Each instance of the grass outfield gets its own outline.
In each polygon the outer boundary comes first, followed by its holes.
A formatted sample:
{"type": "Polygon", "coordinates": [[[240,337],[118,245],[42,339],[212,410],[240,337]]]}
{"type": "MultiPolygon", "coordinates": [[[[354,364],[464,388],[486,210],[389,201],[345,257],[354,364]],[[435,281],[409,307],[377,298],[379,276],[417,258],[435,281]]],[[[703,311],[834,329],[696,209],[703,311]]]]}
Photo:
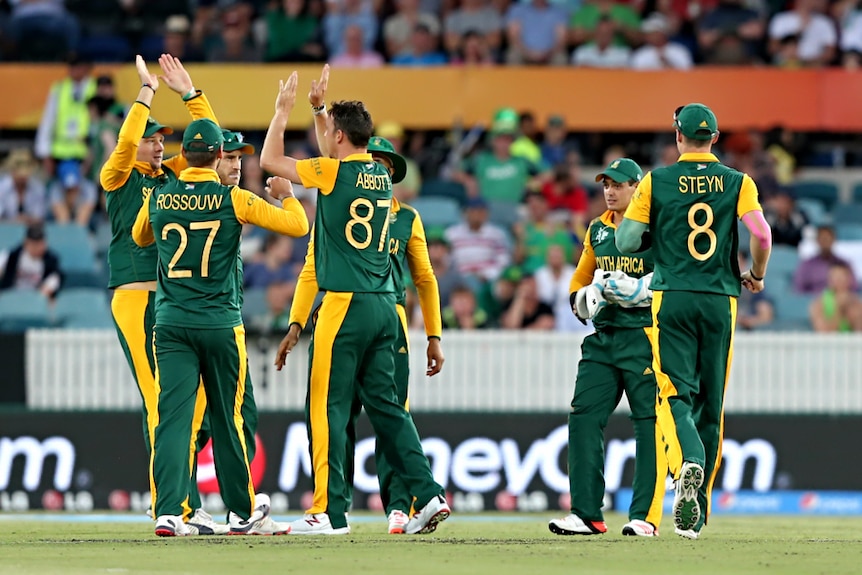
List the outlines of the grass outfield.
{"type": "Polygon", "coordinates": [[[487,513],[480,516],[455,515],[434,534],[425,536],[386,536],[386,524],[359,513],[350,536],[210,537],[160,539],[152,535],[150,522],[60,522],[20,520],[0,521],[0,574],[152,573],[162,575],[221,573],[283,573],[296,572],[325,575],[395,573],[448,575],[489,573],[496,575],[605,574],[667,575],[676,573],[709,574],[858,574],[862,563],[862,518],[787,517],[717,517],[696,542],[674,536],[669,517],[665,519],[662,538],[654,539],[624,537],[618,533],[625,519],[614,513],[606,518],[612,531],[597,537],[562,537],[551,534],[545,525],[554,514],[502,516],[487,513]]]}

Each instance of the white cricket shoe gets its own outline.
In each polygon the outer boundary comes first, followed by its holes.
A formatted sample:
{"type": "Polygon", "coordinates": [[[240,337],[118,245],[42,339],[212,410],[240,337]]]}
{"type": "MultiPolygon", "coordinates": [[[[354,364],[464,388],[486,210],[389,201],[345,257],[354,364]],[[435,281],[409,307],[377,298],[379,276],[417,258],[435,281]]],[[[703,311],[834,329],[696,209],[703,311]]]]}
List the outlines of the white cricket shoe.
{"type": "Polygon", "coordinates": [[[216,523],[211,515],[202,509],[197,509],[188,521],[187,525],[192,531],[197,530],[197,535],[227,535],[230,531],[230,527],[225,524],[216,523]]]}
{"type": "Polygon", "coordinates": [[[699,464],[691,462],[684,462],[681,469],[679,478],[676,483],[673,510],[674,524],[677,531],[686,531],[693,530],[700,520],[702,511],[698,499],[698,492],[704,481],[704,470],[699,464]]]}
{"type": "Polygon", "coordinates": [[[162,537],[189,536],[193,534],[186,524],[183,520],[182,516],[162,515],[157,518],[155,528],[155,535],[162,537]]]}
{"type": "Polygon", "coordinates": [[[659,536],[658,530],[651,523],[641,520],[634,519],[624,525],[622,529],[622,534],[628,536],[655,537],[659,536]]]}
{"type": "Polygon", "coordinates": [[[605,533],[608,529],[604,521],[585,521],[575,514],[571,513],[563,518],[551,520],[548,526],[550,531],[558,535],[593,535],[605,533]]]}
{"type": "Polygon", "coordinates": [[[287,523],[280,523],[271,519],[270,514],[271,509],[269,496],[264,494],[256,494],[255,499],[256,505],[252,514],[248,520],[244,520],[234,512],[229,512],[229,535],[283,535],[290,532],[290,525],[287,523]]]}
{"type": "Polygon", "coordinates": [[[433,498],[421,509],[413,513],[406,526],[405,530],[407,534],[424,534],[434,532],[439,524],[450,516],[451,511],[445,499],[441,494],[433,498]]]}
{"type": "Polygon", "coordinates": [[[404,534],[409,520],[409,516],[401,510],[394,510],[388,515],[389,529],[389,534],[404,534]]]}
{"type": "Polygon", "coordinates": [[[291,535],[345,535],[350,533],[350,527],[334,528],[331,523],[328,514],[324,513],[306,514],[302,518],[289,523],[291,535]]]}
{"type": "Polygon", "coordinates": [[[699,538],[699,532],[692,529],[686,530],[682,530],[678,528],[675,528],[675,533],[680,536],[684,538],[695,540],[699,538]]]}

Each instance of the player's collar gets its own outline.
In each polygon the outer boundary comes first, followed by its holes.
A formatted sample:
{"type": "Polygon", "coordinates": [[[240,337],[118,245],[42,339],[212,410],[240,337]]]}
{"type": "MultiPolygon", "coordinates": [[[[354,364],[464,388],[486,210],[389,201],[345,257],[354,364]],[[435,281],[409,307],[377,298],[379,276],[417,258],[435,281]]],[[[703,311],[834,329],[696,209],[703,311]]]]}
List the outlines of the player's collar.
{"type": "Polygon", "coordinates": [[[180,174],[179,179],[188,182],[220,182],[219,176],[215,170],[210,168],[204,168],[190,167],[183,170],[180,174]]]}
{"type": "Polygon", "coordinates": [[[152,165],[148,162],[135,161],[134,168],[143,174],[147,176],[153,177],[157,177],[165,173],[161,167],[157,170],[153,170],[152,165]]]}
{"type": "Polygon", "coordinates": [[[714,154],[706,152],[688,152],[681,155],[678,161],[681,162],[719,162],[718,158],[714,154]]]}
{"type": "Polygon", "coordinates": [[[359,161],[366,162],[373,161],[371,154],[366,152],[365,153],[359,152],[361,153],[357,153],[351,154],[345,157],[342,161],[346,162],[349,161],[359,161]]]}

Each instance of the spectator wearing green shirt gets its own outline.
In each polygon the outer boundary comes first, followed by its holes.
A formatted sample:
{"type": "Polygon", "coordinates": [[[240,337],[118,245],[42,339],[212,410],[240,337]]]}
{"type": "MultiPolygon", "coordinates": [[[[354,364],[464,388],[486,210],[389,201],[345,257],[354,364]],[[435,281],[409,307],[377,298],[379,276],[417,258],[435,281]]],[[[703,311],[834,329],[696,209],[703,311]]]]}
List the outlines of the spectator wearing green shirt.
{"type": "Polygon", "coordinates": [[[593,40],[596,29],[603,18],[609,19],[615,26],[614,45],[621,46],[639,45],[641,43],[640,18],[637,12],[628,5],[611,0],[588,0],[575,12],[570,21],[569,39],[571,44],[579,45],[593,40]]]}
{"type": "Polygon", "coordinates": [[[318,19],[311,15],[307,0],[282,0],[268,9],[265,15],[267,34],[265,60],[269,62],[289,61],[294,62],[323,60],[325,56],[318,19]]]}
{"type": "Polygon", "coordinates": [[[532,274],[544,265],[546,260],[548,251],[551,246],[557,245],[563,248],[566,262],[573,262],[576,244],[571,233],[563,222],[550,217],[550,211],[547,199],[541,192],[530,192],[524,197],[527,210],[527,221],[516,224],[515,229],[517,244],[515,257],[516,261],[520,261],[522,270],[527,274],[532,274]]]}
{"type": "Polygon", "coordinates": [[[492,125],[490,133],[490,149],[483,151],[465,160],[460,171],[454,174],[454,178],[462,183],[466,188],[470,197],[480,197],[488,201],[517,203],[527,188],[536,189],[541,182],[539,167],[525,158],[512,155],[511,148],[517,133],[517,124],[508,120],[497,120],[492,125]]]}

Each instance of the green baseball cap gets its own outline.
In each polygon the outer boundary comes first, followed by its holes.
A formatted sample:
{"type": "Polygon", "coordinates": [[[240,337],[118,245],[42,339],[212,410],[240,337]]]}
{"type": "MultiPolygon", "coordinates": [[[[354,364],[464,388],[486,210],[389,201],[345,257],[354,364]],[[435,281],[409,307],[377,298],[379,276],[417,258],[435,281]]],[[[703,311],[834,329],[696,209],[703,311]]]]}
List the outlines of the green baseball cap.
{"type": "Polygon", "coordinates": [[[603,171],[596,175],[595,182],[601,182],[606,177],[618,183],[624,183],[633,181],[640,182],[643,176],[642,170],[636,162],[628,158],[619,158],[610,162],[608,166],[603,171]]]}
{"type": "Polygon", "coordinates": [[[520,267],[512,265],[506,268],[501,274],[499,279],[515,283],[519,282],[525,275],[523,271],[520,267]]]}
{"type": "Polygon", "coordinates": [[[682,107],[675,115],[674,127],[688,138],[702,141],[711,140],[718,132],[717,119],[711,109],[704,105],[699,103],[692,103],[682,107]]]}
{"type": "Polygon", "coordinates": [[[369,141],[367,149],[369,153],[387,157],[392,163],[393,167],[392,182],[393,184],[401,182],[405,178],[407,169],[406,160],[400,155],[396,153],[391,142],[385,138],[378,136],[374,136],[369,141]]]}
{"type": "Polygon", "coordinates": [[[169,135],[173,133],[173,129],[167,126],[161,124],[156,120],[152,117],[148,117],[146,123],[145,130],[143,134],[143,138],[147,138],[151,137],[157,133],[162,133],[166,135],[169,135]]]}
{"type": "Polygon", "coordinates": [[[255,154],[255,148],[251,145],[244,142],[244,137],[242,133],[223,129],[222,134],[224,142],[224,146],[223,148],[225,152],[231,152],[240,150],[246,154],[255,154]]]}
{"type": "Polygon", "coordinates": [[[205,118],[193,121],[186,129],[183,136],[182,145],[183,149],[190,151],[213,151],[218,149],[223,145],[224,141],[222,130],[216,123],[211,120],[205,118]]]}

